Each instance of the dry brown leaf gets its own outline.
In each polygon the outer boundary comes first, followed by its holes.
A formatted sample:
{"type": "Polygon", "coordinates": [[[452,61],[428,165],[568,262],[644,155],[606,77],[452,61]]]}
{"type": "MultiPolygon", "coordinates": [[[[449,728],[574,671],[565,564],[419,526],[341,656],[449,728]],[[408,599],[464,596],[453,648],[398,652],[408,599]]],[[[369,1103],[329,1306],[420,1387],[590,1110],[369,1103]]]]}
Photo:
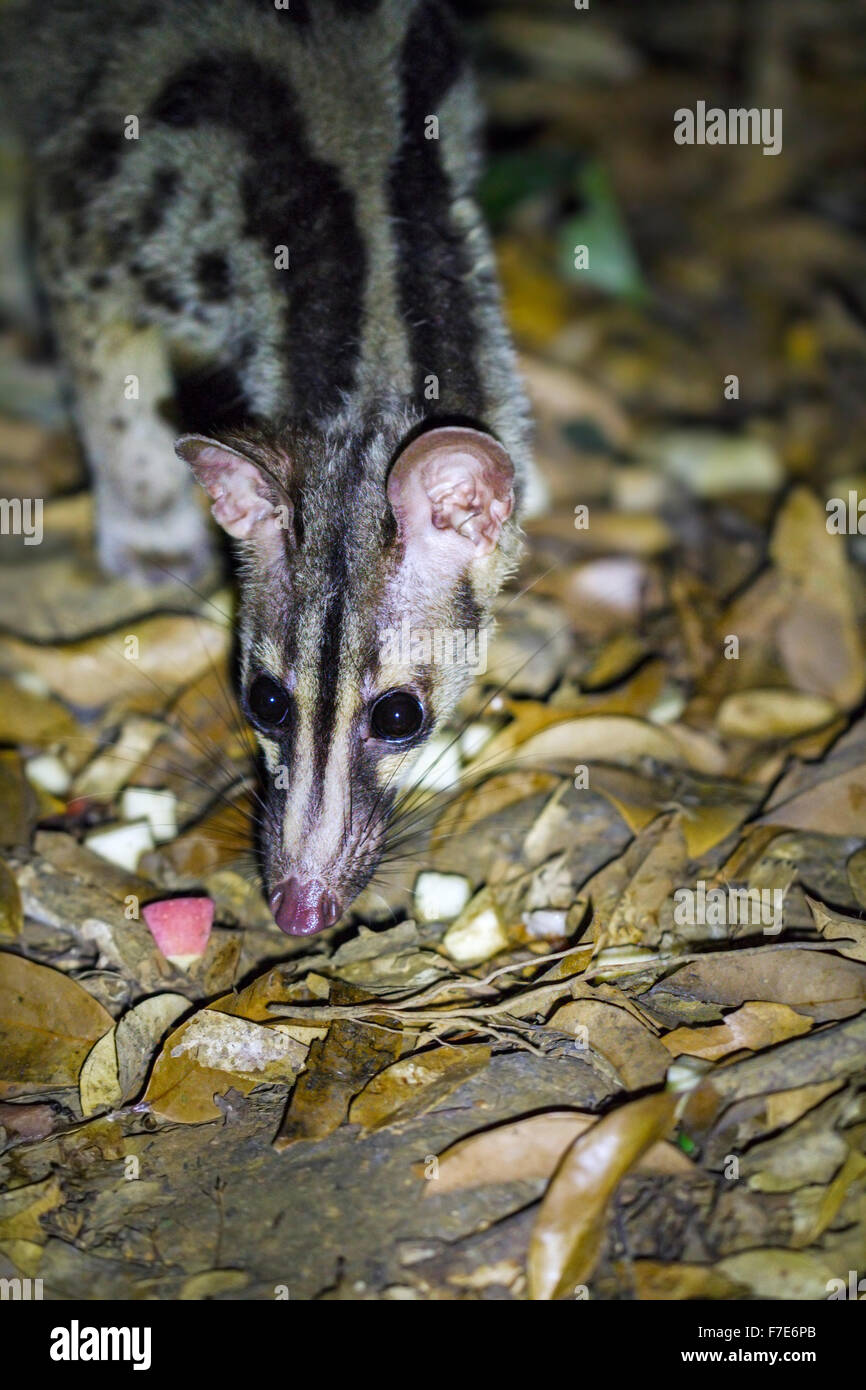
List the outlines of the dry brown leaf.
{"type": "Polygon", "coordinates": [[[582,998],[560,1006],[548,1020],[548,1026],[577,1036],[591,1051],[604,1057],[616,1071],[626,1090],[634,1091],[661,1084],[671,1059],[662,1043],[642,1022],[621,1008],[597,998],[582,998]]]}
{"type": "Polygon", "coordinates": [[[852,1186],[861,1179],[866,1171],[866,1158],[858,1152],[851,1151],[840,1168],[827,1187],[805,1187],[796,1192],[794,1200],[794,1238],[792,1243],[799,1248],[813,1244],[834,1221],[847,1197],[852,1186]]]}
{"type": "Polygon", "coordinates": [[[813,1022],[784,1004],[761,1002],[748,1002],[725,1016],[722,1025],[699,1028],[679,1028],[667,1034],[660,1040],[673,1056],[687,1055],[711,1060],[715,1060],[742,1049],[756,1051],[810,1030],[813,1022]]]}
{"type": "Polygon", "coordinates": [[[469,788],[450,803],[436,824],[430,845],[435,848],[452,836],[465,833],[481,820],[499,813],[514,804],[535,795],[554,790],[560,783],[560,779],[551,773],[529,770],[492,775],[479,786],[469,788]]]}
{"type": "Polygon", "coordinates": [[[839,1272],[831,1253],[818,1250],[789,1250],[773,1247],[764,1247],[749,1250],[721,1259],[714,1268],[718,1274],[744,1286],[753,1295],[761,1299],[822,1301],[826,1299],[833,1279],[839,1272]]]}
{"type": "Polygon", "coordinates": [[[719,1272],[714,1266],[682,1263],[667,1263],[646,1259],[639,1259],[631,1262],[629,1268],[634,1283],[635,1295],[640,1301],[681,1301],[693,1299],[717,1300],[743,1298],[744,1288],[719,1272]]]}
{"type": "Polygon", "coordinates": [[[228,627],[196,616],[175,614],[148,617],[126,624],[104,635],[52,646],[29,642],[6,635],[0,645],[0,663],[13,672],[25,671],[43,680],[54,693],[81,707],[101,707],[106,701],[138,696],[155,708],[166,703],[165,689],[188,684],[224,658],[231,638],[228,627]],[[134,638],[138,646],[133,646],[128,639],[134,638]]]}
{"type": "Polygon", "coordinates": [[[591,901],[594,909],[594,935],[599,948],[624,945],[650,945],[659,940],[663,927],[663,920],[672,919],[672,900],[674,891],[686,878],[687,855],[683,830],[683,816],[679,813],[657,819],[636,838],[619,859],[606,866],[585,885],[578,901],[591,901]]]}
{"type": "Polygon", "coordinates": [[[529,1297],[534,1300],[550,1300],[561,1296],[590,1279],[600,1252],[609,1202],[622,1178],[652,1145],[662,1138],[672,1125],[678,1102],[676,1093],[657,1092],[629,1102],[606,1115],[568,1149],[552,1180],[543,1201],[531,1237],[528,1261],[529,1297]]]}
{"type": "Polygon", "coordinates": [[[0,677],[0,742],[43,747],[68,737],[75,732],[76,724],[68,710],[56,699],[24,688],[10,677],[0,677]]]}
{"type": "Polygon", "coordinates": [[[271,1081],[290,1081],[297,1075],[306,1060],[307,1048],[280,1027],[269,1027],[214,1008],[200,1011],[169,1035],[155,1064],[143,1100],[155,1114],[176,1123],[197,1124],[220,1118],[221,1112],[213,1098],[233,1089],[247,1095],[255,1086],[271,1081]]]}
{"type": "Polygon", "coordinates": [[[826,512],[819,499],[804,488],[796,488],[789,496],[779,514],[769,548],[773,560],[794,591],[791,605],[776,631],[776,639],[792,684],[804,691],[826,696],[842,709],[851,709],[861,701],[866,685],[866,664],[852,587],[844,537],[828,531],[826,512]]]}
{"type": "Polygon", "coordinates": [[[821,728],[833,720],[837,713],[837,706],[825,696],[784,689],[750,689],[731,694],[723,700],[717,712],[716,723],[720,733],[727,738],[739,738],[763,741],[792,738],[821,728]]]}
{"type": "Polygon", "coordinates": [[[23,1241],[38,1245],[43,1245],[48,1236],[41,1222],[41,1217],[63,1205],[65,1198],[57,1176],[51,1176],[43,1180],[10,1189],[0,1196],[0,1250],[8,1249],[9,1243],[23,1241]]]}
{"type": "Polygon", "coordinates": [[[400,1059],[377,1074],[352,1101],[348,1113],[348,1123],[358,1123],[365,1131],[373,1131],[428,1111],[488,1064],[491,1053],[489,1046],[481,1043],[452,1047],[444,1046],[400,1059]]]}
{"type": "Polygon", "coordinates": [[[860,961],[866,961],[866,923],[863,919],[843,914],[806,895],[811,914],[816,928],[826,941],[835,941],[840,953],[848,958],[860,961]]]}
{"type": "Polygon", "coordinates": [[[20,892],[16,879],[5,863],[0,859],[0,939],[13,939],[19,935],[23,922],[23,912],[20,892]]]}
{"type": "Polygon", "coordinates": [[[7,952],[0,954],[0,1046],[4,1075],[0,1083],[0,1096],[9,1097],[75,1084],[82,1065],[94,1042],[113,1028],[113,1018],[89,993],[67,975],[7,952]]]}
{"type": "Polygon", "coordinates": [[[866,847],[852,854],[847,862],[846,869],[849,882],[855,898],[862,907],[866,908],[866,847]]]}
{"type": "MultiPolygon", "coordinates": [[[[600,1121],[596,1115],[565,1111],[552,1111],[496,1126],[458,1141],[439,1155],[435,1180],[430,1179],[424,1195],[429,1197],[467,1188],[526,1180],[550,1178],[567,1150],[576,1140],[600,1121]]],[[[638,1161],[637,1168],[642,1171],[664,1174],[694,1174],[693,1166],[681,1151],[667,1140],[652,1145],[638,1161]]]]}
{"type": "Polygon", "coordinates": [[[726,1007],[738,1007],[751,1000],[784,1004],[818,1022],[847,1018],[863,1009],[866,1002],[866,966],[858,962],[842,959],[826,952],[795,948],[780,950],[744,950],[731,955],[707,956],[676,971],[650,991],[648,1002],[667,994],[726,1007]]]}
{"type": "Polygon", "coordinates": [[[25,776],[22,759],[18,753],[10,750],[2,750],[0,754],[0,847],[18,847],[28,845],[40,812],[39,801],[37,793],[25,776]]]}
{"type": "Polygon", "coordinates": [[[669,730],[645,720],[623,715],[586,715],[559,723],[530,737],[520,745],[517,755],[522,763],[564,759],[572,763],[600,761],[629,766],[646,757],[653,758],[663,763],[681,765],[688,761],[680,746],[669,730]]]}
{"type": "MultiPolygon", "coordinates": [[[[317,1039],[311,1044],[306,1068],[296,1083],[274,1145],[277,1150],[282,1150],[297,1142],[321,1139],[336,1130],[347,1118],[351,1101],[377,1073],[399,1058],[404,1042],[403,1037],[386,1018],[370,1020],[364,1024],[341,1018],[331,1023],[325,1039],[317,1039]]],[[[339,982],[332,988],[332,1001],[336,1004],[348,1004],[363,996],[355,987],[339,982]]]]}

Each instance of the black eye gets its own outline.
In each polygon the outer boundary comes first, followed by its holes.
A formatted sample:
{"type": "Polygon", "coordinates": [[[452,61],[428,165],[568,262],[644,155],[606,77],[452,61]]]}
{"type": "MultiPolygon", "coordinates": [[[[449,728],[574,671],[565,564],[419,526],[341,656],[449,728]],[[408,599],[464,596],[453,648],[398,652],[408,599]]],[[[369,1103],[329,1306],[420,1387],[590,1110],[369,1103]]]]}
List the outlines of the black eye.
{"type": "Polygon", "coordinates": [[[253,681],[248,692],[248,706],[254,720],[260,725],[266,728],[276,728],[283,724],[288,714],[290,702],[288,695],[281,685],[267,675],[259,675],[253,681]]]}
{"type": "Polygon", "coordinates": [[[398,742],[406,740],[418,733],[424,723],[424,710],[419,700],[408,691],[396,690],[381,696],[372,707],[370,719],[371,732],[375,738],[390,742],[398,742]]]}

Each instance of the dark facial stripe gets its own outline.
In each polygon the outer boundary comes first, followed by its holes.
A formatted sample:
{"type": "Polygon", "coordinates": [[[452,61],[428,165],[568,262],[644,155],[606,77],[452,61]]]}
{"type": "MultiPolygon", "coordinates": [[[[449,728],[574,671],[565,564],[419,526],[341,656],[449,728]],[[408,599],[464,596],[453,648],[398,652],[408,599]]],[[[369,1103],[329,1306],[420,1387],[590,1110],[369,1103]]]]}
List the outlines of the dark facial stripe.
{"type": "Polygon", "coordinates": [[[297,417],[315,419],[336,408],[353,385],[359,354],[365,274],[364,244],[357,227],[353,195],[341,183],[335,167],[315,158],[307,145],[303,121],[291,90],[279,76],[251,58],[227,52],[191,64],[167,84],[152,106],[151,118],[179,129],[213,123],[230,129],[243,140],[248,160],[241,187],[247,234],[259,242],[272,266],[275,246],[287,245],[290,255],[290,269],[272,271],[289,302],[284,347],[297,417]]]}
{"type": "Polygon", "coordinates": [[[464,288],[471,264],[469,255],[451,220],[449,181],[440,161],[438,140],[425,139],[425,121],[437,108],[463,68],[451,20],[437,3],[427,0],[414,13],[401,54],[402,107],[402,140],[389,175],[390,201],[398,244],[399,284],[402,310],[409,331],[414,373],[414,390],[420,407],[429,413],[430,404],[424,400],[425,377],[432,373],[439,379],[438,411],[476,417],[484,415],[480,384],[476,367],[477,335],[470,299],[464,288]]]}

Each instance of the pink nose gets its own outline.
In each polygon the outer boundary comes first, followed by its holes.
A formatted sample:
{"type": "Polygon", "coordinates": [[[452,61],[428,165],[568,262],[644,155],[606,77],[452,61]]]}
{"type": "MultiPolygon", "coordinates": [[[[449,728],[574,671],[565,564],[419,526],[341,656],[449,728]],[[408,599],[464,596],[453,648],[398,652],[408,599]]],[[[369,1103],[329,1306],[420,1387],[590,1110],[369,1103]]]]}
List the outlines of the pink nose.
{"type": "Polygon", "coordinates": [[[301,883],[293,876],[277,885],[270,898],[270,906],[277,924],[284,933],[295,936],[313,935],[335,923],[340,915],[341,907],[336,897],[319,882],[301,883]]]}

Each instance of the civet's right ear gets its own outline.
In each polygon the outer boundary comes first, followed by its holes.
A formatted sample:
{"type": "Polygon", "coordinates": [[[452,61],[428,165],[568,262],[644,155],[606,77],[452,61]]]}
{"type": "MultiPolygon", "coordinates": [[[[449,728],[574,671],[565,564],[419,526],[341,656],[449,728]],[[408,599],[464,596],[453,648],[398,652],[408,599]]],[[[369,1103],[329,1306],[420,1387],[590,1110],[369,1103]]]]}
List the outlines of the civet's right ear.
{"type": "Polygon", "coordinates": [[[175,450],[179,458],[189,464],[196,478],[213,500],[212,513],[219,525],[233,538],[246,541],[259,541],[273,536],[278,524],[276,504],[272,501],[274,485],[253,461],[216,440],[196,435],[184,435],[175,442],[175,450]]]}
{"type": "Polygon", "coordinates": [[[406,446],[393,465],[386,490],[406,549],[426,564],[462,568],[489,555],[497,548],[503,527],[514,507],[514,469],[506,450],[488,433],[465,427],[442,426],[423,433],[406,446]]]}

